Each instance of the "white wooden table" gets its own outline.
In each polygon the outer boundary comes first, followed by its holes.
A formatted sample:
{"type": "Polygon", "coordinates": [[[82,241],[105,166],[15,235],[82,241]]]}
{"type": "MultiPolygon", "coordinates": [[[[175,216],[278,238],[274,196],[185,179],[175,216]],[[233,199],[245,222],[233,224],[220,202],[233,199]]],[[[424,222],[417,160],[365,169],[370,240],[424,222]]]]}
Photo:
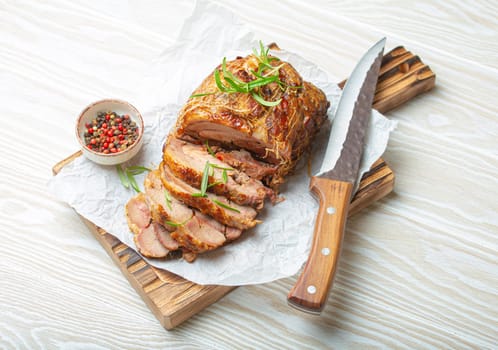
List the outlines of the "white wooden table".
{"type": "Polygon", "coordinates": [[[0,1],[0,156],[2,167],[0,186],[0,348],[12,349],[123,349],[182,348],[187,349],[342,348],[471,348],[490,349],[498,347],[498,21],[498,3],[490,1],[360,1],[272,2],[255,0],[248,2],[221,1],[249,23],[264,42],[278,42],[280,46],[300,53],[337,77],[346,77],[365,48],[385,34],[388,38],[387,50],[399,44],[420,55],[437,75],[437,88],[389,114],[399,122],[384,157],[397,176],[394,193],[349,220],[339,271],[326,309],[321,317],[308,316],[288,307],[285,298],[296,277],[261,285],[239,288],[171,332],[164,330],[72,209],[52,197],[45,188],[53,165],[78,149],[73,130],[76,116],[88,102],[110,96],[134,101],[135,87],[150,61],[175,40],[182,22],[192,11],[194,2],[160,1],[99,2],[75,1],[0,1]]]}

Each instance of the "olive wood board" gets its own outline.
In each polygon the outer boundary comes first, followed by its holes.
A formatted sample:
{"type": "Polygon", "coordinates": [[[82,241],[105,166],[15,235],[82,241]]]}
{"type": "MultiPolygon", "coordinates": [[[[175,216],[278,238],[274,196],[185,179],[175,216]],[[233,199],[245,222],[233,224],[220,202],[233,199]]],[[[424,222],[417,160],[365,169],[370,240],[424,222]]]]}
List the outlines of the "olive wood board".
{"type": "MultiPolygon", "coordinates": [[[[170,330],[190,318],[218,300],[235,288],[234,286],[207,285],[196,284],[165,270],[159,269],[150,265],[133,249],[124,244],[112,235],[85,218],[80,217],[120,269],[130,283],[152,311],[164,328],[170,330]]],[[[386,113],[423,92],[430,90],[435,85],[435,76],[428,66],[422,63],[419,57],[415,56],[403,47],[397,47],[384,56],[374,99],[374,108],[382,113],[386,113]]],[[[352,200],[348,216],[352,215],[390,193],[394,186],[394,174],[383,159],[379,159],[362,178],[357,192],[352,200]]],[[[54,176],[64,167],[83,153],[79,151],[57,163],[53,168],[54,176]]],[[[345,82],[340,82],[339,87],[343,86],[345,82]]]]}

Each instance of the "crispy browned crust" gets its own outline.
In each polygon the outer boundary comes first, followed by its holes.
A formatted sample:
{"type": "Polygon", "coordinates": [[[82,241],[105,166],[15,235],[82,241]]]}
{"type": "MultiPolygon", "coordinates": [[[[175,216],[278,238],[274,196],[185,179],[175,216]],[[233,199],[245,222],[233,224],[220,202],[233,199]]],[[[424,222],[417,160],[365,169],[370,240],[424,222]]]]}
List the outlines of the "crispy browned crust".
{"type": "MultiPolygon", "coordinates": [[[[272,190],[266,187],[258,180],[252,179],[248,176],[234,169],[227,170],[227,182],[221,181],[221,170],[217,169],[213,169],[213,176],[208,176],[208,182],[211,184],[208,190],[240,205],[249,205],[259,211],[264,207],[265,197],[274,200],[275,196],[272,190]]],[[[163,162],[167,165],[174,175],[193,187],[200,188],[203,175],[203,171],[190,165],[187,154],[184,153],[183,144],[187,143],[173,138],[169,138],[163,149],[163,162]]],[[[226,164],[209,154],[204,148],[204,146],[190,144],[190,147],[194,147],[198,151],[202,151],[200,156],[196,153],[200,160],[204,155],[206,160],[213,164],[217,165],[226,169],[230,169],[230,165],[226,164]]]]}
{"type": "MultiPolygon", "coordinates": [[[[162,180],[165,188],[175,197],[187,205],[196,208],[203,214],[211,216],[219,222],[225,225],[241,229],[242,230],[254,227],[259,221],[255,219],[257,213],[252,207],[244,207],[231,202],[226,204],[238,209],[240,213],[224,208],[215,204],[212,199],[215,195],[211,194],[207,194],[207,197],[199,197],[193,196],[190,192],[183,189],[176,185],[172,180],[172,174],[168,167],[163,162],[160,166],[162,180]]],[[[215,197],[219,200],[226,203],[226,199],[223,197],[215,197]]]]}
{"type": "MultiPolygon", "coordinates": [[[[275,189],[284,180],[284,176],[294,168],[298,159],[309,147],[312,139],[324,122],[329,104],[324,93],[311,83],[304,82],[299,74],[290,64],[274,60],[273,65],[284,64],[280,69],[280,78],[289,88],[282,90],[275,82],[262,88],[262,94],[266,100],[276,100],[282,97],[282,102],[273,108],[260,105],[248,94],[234,93],[230,94],[220,92],[216,85],[214,74],[210,74],[194,92],[194,94],[213,93],[202,97],[190,98],[180,112],[175,131],[177,137],[202,141],[207,139],[222,143],[226,147],[242,148],[246,149],[259,159],[278,166],[276,173],[263,180],[266,184],[275,189]]],[[[242,80],[249,81],[255,79],[250,70],[257,70],[258,62],[256,56],[250,55],[244,58],[240,58],[227,62],[227,68],[242,80]]]]}

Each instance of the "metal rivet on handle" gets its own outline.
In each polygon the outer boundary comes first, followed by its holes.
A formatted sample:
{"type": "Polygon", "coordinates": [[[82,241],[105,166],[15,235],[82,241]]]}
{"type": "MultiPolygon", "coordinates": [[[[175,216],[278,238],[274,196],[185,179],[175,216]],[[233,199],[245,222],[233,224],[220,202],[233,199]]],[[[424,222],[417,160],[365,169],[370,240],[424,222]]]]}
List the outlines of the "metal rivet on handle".
{"type": "Polygon", "coordinates": [[[334,207],[330,206],[329,208],[328,206],[326,210],[329,215],[331,215],[335,213],[336,211],[336,209],[334,207]]]}
{"type": "Polygon", "coordinates": [[[315,294],[316,292],[316,287],[313,285],[311,285],[307,287],[307,292],[310,294],[315,294]]]}
{"type": "Polygon", "coordinates": [[[327,256],[330,254],[330,249],[328,248],[322,248],[321,253],[322,255],[327,256]]]}

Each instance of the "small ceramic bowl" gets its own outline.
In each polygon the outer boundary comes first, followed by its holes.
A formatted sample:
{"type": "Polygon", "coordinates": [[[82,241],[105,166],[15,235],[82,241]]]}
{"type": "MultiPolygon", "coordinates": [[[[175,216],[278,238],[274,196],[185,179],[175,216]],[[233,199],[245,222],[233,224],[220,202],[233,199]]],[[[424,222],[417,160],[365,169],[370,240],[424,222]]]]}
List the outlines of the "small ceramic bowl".
{"type": "Polygon", "coordinates": [[[143,136],[144,126],[143,119],[139,111],[132,105],[124,101],[113,99],[105,99],[91,104],[84,109],[79,116],[76,125],[76,135],[81,147],[84,156],[90,160],[102,165],[116,165],[127,161],[136,155],[139,151],[143,143],[143,136]],[[110,111],[115,112],[118,116],[129,115],[131,120],[135,122],[139,130],[137,138],[134,143],[124,150],[119,152],[105,154],[88,148],[85,144],[84,135],[87,129],[85,125],[97,118],[98,113],[103,112],[105,113],[110,111]]]}

